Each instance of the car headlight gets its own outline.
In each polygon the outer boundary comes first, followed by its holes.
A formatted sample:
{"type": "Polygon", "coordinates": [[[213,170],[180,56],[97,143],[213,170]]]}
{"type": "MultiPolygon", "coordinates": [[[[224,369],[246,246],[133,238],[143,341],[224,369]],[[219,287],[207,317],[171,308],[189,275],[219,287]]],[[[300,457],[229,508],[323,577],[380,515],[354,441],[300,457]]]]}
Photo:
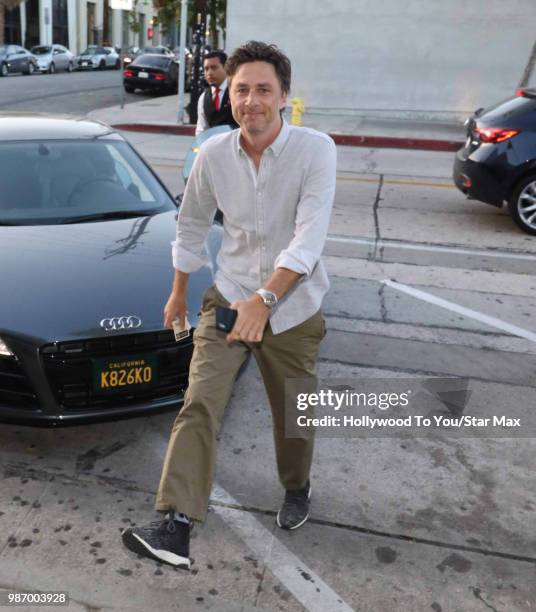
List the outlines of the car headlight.
{"type": "Polygon", "coordinates": [[[4,340],[0,337],[0,357],[15,357],[14,353],[10,350],[4,340]]]}

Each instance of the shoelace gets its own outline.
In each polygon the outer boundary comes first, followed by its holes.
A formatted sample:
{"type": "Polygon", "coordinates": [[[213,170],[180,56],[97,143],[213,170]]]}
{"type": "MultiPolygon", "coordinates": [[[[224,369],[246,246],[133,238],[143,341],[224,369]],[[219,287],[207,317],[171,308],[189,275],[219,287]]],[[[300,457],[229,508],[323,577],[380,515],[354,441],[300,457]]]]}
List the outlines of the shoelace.
{"type": "Polygon", "coordinates": [[[165,529],[170,533],[176,533],[177,529],[175,522],[172,518],[165,518],[167,519],[153,521],[150,523],[150,527],[156,529],[161,529],[165,523],[165,529]]]}
{"type": "Polygon", "coordinates": [[[298,491],[287,491],[285,495],[285,503],[289,504],[296,505],[303,501],[307,501],[307,495],[305,491],[302,490],[298,491]]]}

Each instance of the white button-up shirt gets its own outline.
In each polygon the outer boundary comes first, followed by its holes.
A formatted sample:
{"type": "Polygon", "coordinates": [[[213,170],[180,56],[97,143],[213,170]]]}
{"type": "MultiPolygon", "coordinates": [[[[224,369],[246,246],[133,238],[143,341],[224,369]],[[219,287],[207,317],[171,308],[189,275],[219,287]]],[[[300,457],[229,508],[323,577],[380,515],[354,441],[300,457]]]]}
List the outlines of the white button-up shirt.
{"type": "Polygon", "coordinates": [[[263,153],[258,171],[240,144],[240,129],[218,135],[203,143],[192,169],[178,216],[177,235],[172,251],[174,268],[187,273],[192,273],[208,262],[203,247],[217,206],[225,216],[222,245],[217,258],[216,287],[229,302],[246,299],[265,283],[277,267],[287,268],[305,276],[282,299],[270,317],[270,324],[274,335],[304,322],[318,310],[329,287],[327,275],[320,258],[326,239],[335,190],[336,174],[336,148],[332,139],[326,135],[309,128],[289,126],[284,120],[279,135],[263,153]]]}

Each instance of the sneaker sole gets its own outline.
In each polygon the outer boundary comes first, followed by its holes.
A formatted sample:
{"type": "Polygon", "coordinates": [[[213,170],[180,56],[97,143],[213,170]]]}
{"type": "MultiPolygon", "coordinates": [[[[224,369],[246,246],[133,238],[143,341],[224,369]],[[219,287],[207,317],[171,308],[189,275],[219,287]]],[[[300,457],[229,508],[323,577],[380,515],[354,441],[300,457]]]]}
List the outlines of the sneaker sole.
{"type": "Polygon", "coordinates": [[[154,549],[140,538],[136,534],[132,532],[131,528],[127,528],[122,534],[122,539],[125,546],[134,553],[147,557],[157,561],[163,562],[172,566],[184,569],[190,569],[191,562],[189,558],[178,555],[169,551],[154,549]]]}
{"type": "MultiPolygon", "coordinates": [[[[298,528],[301,526],[308,520],[309,516],[309,511],[303,520],[299,523],[296,525],[291,527],[283,526],[280,522],[280,511],[279,511],[276,517],[276,524],[281,528],[287,530],[293,530],[298,528]]],[[[311,496],[312,488],[310,485],[308,496],[307,499],[310,500],[311,496]]]]}

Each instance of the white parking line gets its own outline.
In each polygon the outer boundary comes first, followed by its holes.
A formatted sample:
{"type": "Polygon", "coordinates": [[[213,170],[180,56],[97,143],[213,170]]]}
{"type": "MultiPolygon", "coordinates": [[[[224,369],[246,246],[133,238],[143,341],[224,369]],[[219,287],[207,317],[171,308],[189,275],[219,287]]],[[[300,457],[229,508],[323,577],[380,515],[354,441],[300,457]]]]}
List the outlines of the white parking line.
{"type": "Polygon", "coordinates": [[[509,251],[468,249],[457,247],[426,245],[402,242],[370,239],[364,238],[358,238],[334,235],[329,234],[327,238],[328,242],[345,243],[372,246],[376,246],[379,248],[389,247],[409,250],[431,252],[446,253],[484,257],[497,258],[532,261],[536,261],[536,255],[532,254],[513,253],[509,251]]]}
{"type": "MultiPolygon", "coordinates": [[[[245,543],[270,570],[304,607],[309,612],[355,612],[351,607],[300,559],[296,556],[285,546],[248,511],[216,505],[212,508],[225,522],[245,543]]],[[[211,498],[226,504],[240,506],[241,504],[215,483],[212,490],[211,498]]]]}
{"type": "Polygon", "coordinates": [[[501,320],[462,306],[435,296],[434,295],[388,279],[380,281],[386,285],[421,300],[473,319],[511,334],[536,343],[536,333],[524,329],[501,320]]]}

